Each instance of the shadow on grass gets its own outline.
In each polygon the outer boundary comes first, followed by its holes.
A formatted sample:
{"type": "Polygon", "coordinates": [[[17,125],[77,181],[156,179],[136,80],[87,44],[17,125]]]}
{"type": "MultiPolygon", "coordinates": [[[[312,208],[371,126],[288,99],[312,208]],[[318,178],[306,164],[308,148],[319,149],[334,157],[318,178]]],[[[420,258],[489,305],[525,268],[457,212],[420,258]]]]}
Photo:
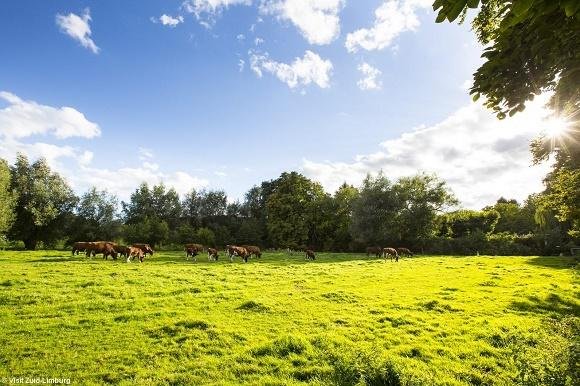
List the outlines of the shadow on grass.
{"type": "Polygon", "coordinates": [[[559,317],[563,317],[571,315],[580,316],[580,303],[563,299],[558,295],[553,293],[542,299],[536,296],[528,296],[526,301],[515,301],[510,304],[510,308],[518,311],[535,313],[539,314],[546,313],[559,317]]]}
{"type": "Polygon", "coordinates": [[[47,256],[41,259],[30,260],[29,262],[32,263],[56,263],[63,262],[78,261],[82,261],[85,259],[81,259],[77,257],[73,257],[53,256],[47,256]]]}
{"type": "Polygon", "coordinates": [[[540,256],[527,260],[527,264],[544,267],[558,269],[568,269],[575,268],[580,262],[580,257],[576,256],[560,256],[546,257],[540,256]]]}

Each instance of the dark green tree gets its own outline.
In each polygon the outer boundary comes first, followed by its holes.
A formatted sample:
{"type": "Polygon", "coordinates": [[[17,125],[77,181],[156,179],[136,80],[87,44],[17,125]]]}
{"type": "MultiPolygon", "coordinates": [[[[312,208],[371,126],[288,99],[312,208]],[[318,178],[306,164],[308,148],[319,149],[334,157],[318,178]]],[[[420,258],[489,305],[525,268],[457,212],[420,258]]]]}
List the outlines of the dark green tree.
{"type": "Polygon", "coordinates": [[[355,241],[363,244],[372,245],[383,245],[383,246],[397,242],[400,237],[400,232],[397,226],[399,210],[401,207],[400,197],[394,189],[390,180],[381,172],[375,177],[367,175],[360,189],[360,194],[353,204],[353,209],[351,229],[351,233],[355,241]]]}
{"type": "Polygon", "coordinates": [[[425,174],[419,174],[415,176],[400,178],[394,186],[401,207],[397,217],[398,240],[404,244],[415,247],[423,247],[428,239],[434,235],[436,230],[436,219],[437,215],[447,208],[458,203],[444,181],[433,175],[425,174]]]}
{"type": "Polygon", "coordinates": [[[15,209],[16,217],[8,235],[11,239],[23,241],[27,250],[35,250],[39,241],[48,244],[52,244],[58,239],[64,237],[66,226],[71,221],[74,208],[78,200],[72,190],[61,176],[51,170],[45,159],[41,158],[31,165],[26,156],[19,153],[15,164],[11,169],[11,190],[18,192],[15,209]]]}
{"type": "Polygon", "coordinates": [[[11,179],[10,168],[6,160],[0,159],[0,238],[4,237],[6,233],[10,228],[14,220],[15,216],[14,210],[17,196],[15,191],[12,190],[11,185],[11,179]]]}
{"type": "Polygon", "coordinates": [[[308,237],[312,237],[312,231],[314,203],[325,194],[320,184],[314,182],[300,174],[295,172],[284,173],[274,182],[275,187],[273,191],[269,196],[266,204],[267,214],[267,226],[270,238],[275,247],[296,247],[304,245],[310,241],[308,237]]]}
{"type": "Polygon", "coordinates": [[[117,217],[118,205],[117,197],[104,191],[99,191],[93,187],[81,197],[77,207],[74,225],[71,230],[71,241],[84,241],[107,240],[112,240],[116,238],[120,235],[120,222],[117,217]]]}
{"type": "Polygon", "coordinates": [[[476,233],[489,234],[493,232],[500,216],[498,212],[494,210],[485,210],[481,211],[463,209],[451,212],[442,215],[440,219],[440,234],[447,237],[458,238],[465,237],[476,233]]]}
{"type": "Polygon", "coordinates": [[[350,232],[353,212],[353,204],[359,196],[359,192],[356,187],[343,183],[335,193],[333,197],[335,206],[334,221],[335,225],[334,238],[334,245],[333,249],[340,251],[351,251],[356,248],[353,244],[353,239],[350,232]]]}

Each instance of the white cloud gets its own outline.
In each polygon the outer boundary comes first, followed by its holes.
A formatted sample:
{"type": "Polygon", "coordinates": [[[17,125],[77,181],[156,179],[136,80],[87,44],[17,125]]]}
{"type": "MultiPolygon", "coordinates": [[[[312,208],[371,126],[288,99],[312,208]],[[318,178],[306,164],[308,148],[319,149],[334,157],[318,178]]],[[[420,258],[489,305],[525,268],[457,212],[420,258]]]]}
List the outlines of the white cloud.
{"type": "Polygon", "coordinates": [[[208,185],[208,181],[191,175],[184,171],[164,172],[158,164],[154,162],[154,155],[151,150],[143,147],[128,148],[125,154],[138,154],[141,164],[135,167],[126,167],[110,170],[90,166],[95,154],[91,151],[70,146],[42,142],[26,143],[23,139],[43,134],[48,139],[52,137],[58,140],[74,137],[92,138],[101,134],[99,126],[95,123],[88,121],[82,113],[70,107],[57,108],[23,100],[14,94],[5,91],[0,93],[0,99],[8,103],[7,107],[0,109],[0,157],[10,162],[14,161],[18,153],[23,153],[33,160],[44,157],[52,168],[62,174],[78,192],[93,186],[118,194],[122,199],[127,199],[132,191],[142,182],[153,184],[162,182],[175,188],[178,193],[183,194],[193,188],[200,188],[208,185]]]}
{"type": "Polygon", "coordinates": [[[532,166],[529,145],[531,139],[538,135],[545,122],[548,112],[542,107],[546,99],[539,98],[523,112],[511,118],[500,121],[480,104],[471,104],[460,109],[441,122],[429,127],[420,127],[381,144],[382,149],[377,152],[356,156],[352,162],[317,162],[303,160],[305,174],[319,181],[330,191],[334,190],[344,181],[358,185],[367,173],[375,173],[382,169],[388,177],[393,179],[422,171],[435,173],[445,180],[465,206],[472,208],[480,208],[495,201],[501,196],[523,200],[529,193],[542,191],[542,180],[550,166],[546,164],[532,166]]]}
{"type": "Polygon", "coordinates": [[[297,58],[290,64],[282,63],[274,61],[269,58],[267,53],[262,54],[252,50],[249,51],[250,59],[250,67],[255,72],[258,77],[262,77],[264,71],[271,73],[287,85],[292,89],[298,86],[306,86],[313,83],[322,88],[328,88],[330,85],[330,77],[332,72],[333,66],[330,60],[323,59],[314,52],[307,50],[302,58],[297,58]]]}
{"type": "Polygon", "coordinates": [[[173,17],[169,15],[163,14],[163,15],[156,19],[157,18],[151,18],[151,22],[155,23],[159,22],[163,25],[171,27],[175,27],[179,24],[184,22],[183,16],[179,15],[177,17],[173,17]]]}
{"type": "Polygon", "coordinates": [[[187,0],[182,3],[182,8],[186,11],[195,15],[198,20],[207,28],[211,27],[216,18],[223,10],[236,5],[245,5],[247,6],[252,4],[252,0],[187,0]]]}
{"type": "Polygon", "coordinates": [[[57,108],[39,104],[33,101],[26,101],[9,92],[0,91],[0,99],[8,103],[7,107],[0,109],[0,137],[21,138],[37,134],[51,134],[59,138],[79,137],[90,138],[101,135],[100,129],[98,125],[88,120],[82,113],[71,107],[63,107],[57,108]]]}
{"type": "Polygon", "coordinates": [[[260,7],[261,12],[265,14],[272,14],[283,20],[289,20],[295,25],[310,44],[323,45],[331,43],[340,33],[340,22],[339,13],[344,5],[344,0],[274,0],[263,2],[260,7]]]}
{"type": "Polygon", "coordinates": [[[238,64],[239,72],[243,72],[245,65],[245,61],[243,59],[239,59],[238,64]]]}
{"type": "Polygon", "coordinates": [[[243,34],[238,34],[236,38],[237,38],[238,41],[242,41],[245,40],[245,35],[243,34]]]}
{"type": "Polygon", "coordinates": [[[264,43],[264,39],[260,38],[261,37],[256,37],[254,40],[254,45],[257,46],[264,43]]]}
{"type": "Polygon", "coordinates": [[[142,147],[138,147],[138,149],[139,159],[142,161],[150,160],[154,158],[154,155],[151,149],[142,147]]]}
{"type": "Polygon", "coordinates": [[[416,9],[430,7],[432,0],[387,0],[375,10],[375,19],[372,28],[362,28],[348,34],[346,39],[345,46],[349,52],[356,52],[360,49],[364,49],[368,51],[375,50],[380,50],[390,45],[397,36],[402,33],[408,31],[414,31],[420,24],[419,20],[416,13],[416,9]]]}
{"type": "Polygon", "coordinates": [[[149,164],[133,167],[126,167],[112,170],[99,168],[79,166],[81,167],[74,173],[64,170],[63,173],[71,183],[76,190],[85,190],[92,186],[104,189],[119,196],[122,199],[127,200],[130,195],[141,183],[145,182],[151,185],[163,182],[166,186],[174,188],[180,195],[184,195],[193,188],[198,189],[208,186],[208,180],[193,176],[188,173],[183,171],[179,171],[167,173],[160,171],[159,168],[151,168],[149,164]]]}
{"type": "Polygon", "coordinates": [[[87,7],[81,17],[73,13],[66,15],[56,14],[56,22],[63,33],[65,33],[74,39],[80,42],[83,47],[87,48],[97,55],[100,50],[91,38],[92,32],[89,24],[91,20],[90,11],[87,7]]]}
{"type": "Polygon", "coordinates": [[[219,177],[223,178],[228,176],[227,173],[221,171],[218,171],[214,172],[215,175],[219,177]]]}
{"type": "Polygon", "coordinates": [[[377,78],[381,75],[381,71],[365,62],[364,62],[357,67],[364,77],[357,82],[358,87],[362,90],[380,90],[382,87],[382,81],[377,78]]]}

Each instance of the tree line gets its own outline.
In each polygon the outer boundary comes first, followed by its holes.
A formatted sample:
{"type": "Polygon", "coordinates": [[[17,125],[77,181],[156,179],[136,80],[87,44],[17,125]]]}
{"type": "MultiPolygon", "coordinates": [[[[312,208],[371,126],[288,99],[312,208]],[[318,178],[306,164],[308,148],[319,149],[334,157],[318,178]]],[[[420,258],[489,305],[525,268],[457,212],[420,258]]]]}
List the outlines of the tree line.
{"type": "Polygon", "coordinates": [[[26,156],[19,154],[13,166],[0,159],[0,242],[6,246],[30,249],[43,248],[62,248],[76,241],[112,240],[128,243],[145,242],[160,248],[172,249],[191,242],[217,247],[235,243],[258,245],[264,248],[311,248],[316,250],[349,252],[362,251],[368,246],[405,246],[420,252],[443,253],[541,254],[556,253],[566,249],[577,241],[572,224],[559,216],[558,207],[550,209],[546,204],[546,198],[553,194],[550,188],[542,194],[532,195],[522,204],[514,200],[499,199],[494,205],[477,210],[451,210],[459,203],[444,181],[434,175],[422,174],[392,180],[380,172],[377,176],[368,175],[359,187],[343,184],[332,194],[325,192],[321,185],[296,172],[284,172],[276,179],[265,181],[249,189],[242,201],[230,202],[225,192],[220,190],[192,190],[181,198],[174,189],[163,184],[151,185],[143,183],[132,193],[128,201],[121,201],[111,193],[93,187],[78,198],[64,178],[50,168],[43,158],[31,163],[26,156]]]}

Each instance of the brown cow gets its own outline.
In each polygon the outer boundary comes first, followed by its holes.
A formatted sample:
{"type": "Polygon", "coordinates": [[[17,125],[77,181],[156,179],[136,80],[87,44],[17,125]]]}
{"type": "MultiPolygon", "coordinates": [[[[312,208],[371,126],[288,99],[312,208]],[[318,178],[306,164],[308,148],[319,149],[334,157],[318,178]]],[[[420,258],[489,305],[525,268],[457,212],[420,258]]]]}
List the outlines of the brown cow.
{"type": "Polygon", "coordinates": [[[367,247],[366,249],[367,257],[371,256],[369,255],[374,255],[378,258],[381,257],[383,252],[381,247],[375,246],[373,247],[367,247]]]}
{"type": "Polygon", "coordinates": [[[250,254],[249,253],[245,248],[237,246],[232,246],[233,250],[233,255],[231,258],[230,256],[230,261],[233,261],[233,257],[234,256],[238,256],[242,258],[244,262],[247,262],[250,254]]]}
{"type": "Polygon", "coordinates": [[[108,256],[110,256],[114,259],[117,259],[117,253],[114,248],[115,243],[104,241],[98,241],[96,242],[90,242],[86,247],[86,254],[89,256],[95,256],[102,253],[105,260],[108,256]]]}
{"type": "Polygon", "coordinates": [[[396,249],[398,250],[397,251],[400,256],[411,256],[415,255],[407,248],[401,247],[396,249]]]}
{"type": "Polygon", "coordinates": [[[393,258],[394,256],[396,260],[397,263],[399,259],[399,256],[396,249],[388,247],[383,249],[383,258],[384,256],[386,262],[387,255],[388,257],[389,255],[392,262],[393,258]]]}
{"type": "Polygon", "coordinates": [[[242,247],[246,249],[251,257],[251,255],[253,255],[257,258],[260,258],[261,256],[261,251],[259,247],[250,245],[242,245],[242,247]]]}
{"type": "Polygon", "coordinates": [[[125,257],[125,258],[129,257],[130,253],[130,247],[119,245],[113,245],[114,250],[120,255],[125,257]]]}
{"type": "Polygon", "coordinates": [[[144,259],[145,253],[141,248],[137,247],[128,247],[127,250],[128,253],[127,258],[127,263],[129,263],[136,257],[138,258],[140,263],[142,263],[144,259]]]}
{"type": "Polygon", "coordinates": [[[315,260],[315,254],[313,250],[309,249],[305,250],[305,255],[307,260],[315,260]]]}
{"type": "Polygon", "coordinates": [[[218,254],[218,250],[214,248],[208,248],[208,260],[211,261],[217,261],[219,256],[218,254]]]}
{"type": "Polygon", "coordinates": [[[153,249],[151,248],[149,244],[139,243],[135,244],[132,244],[132,247],[138,248],[142,250],[145,256],[147,256],[147,254],[153,255],[154,253],[153,249]]]}
{"type": "Polygon", "coordinates": [[[75,254],[78,255],[80,251],[81,252],[86,252],[86,250],[87,246],[91,243],[87,242],[75,242],[73,245],[72,250],[72,254],[75,255],[75,254]]]}
{"type": "Polygon", "coordinates": [[[186,253],[186,259],[188,258],[187,257],[191,256],[195,258],[195,256],[204,250],[204,246],[200,244],[193,243],[189,243],[184,246],[184,249],[186,253]],[[194,253],[196,254],[191,254],[194,253]]]}

